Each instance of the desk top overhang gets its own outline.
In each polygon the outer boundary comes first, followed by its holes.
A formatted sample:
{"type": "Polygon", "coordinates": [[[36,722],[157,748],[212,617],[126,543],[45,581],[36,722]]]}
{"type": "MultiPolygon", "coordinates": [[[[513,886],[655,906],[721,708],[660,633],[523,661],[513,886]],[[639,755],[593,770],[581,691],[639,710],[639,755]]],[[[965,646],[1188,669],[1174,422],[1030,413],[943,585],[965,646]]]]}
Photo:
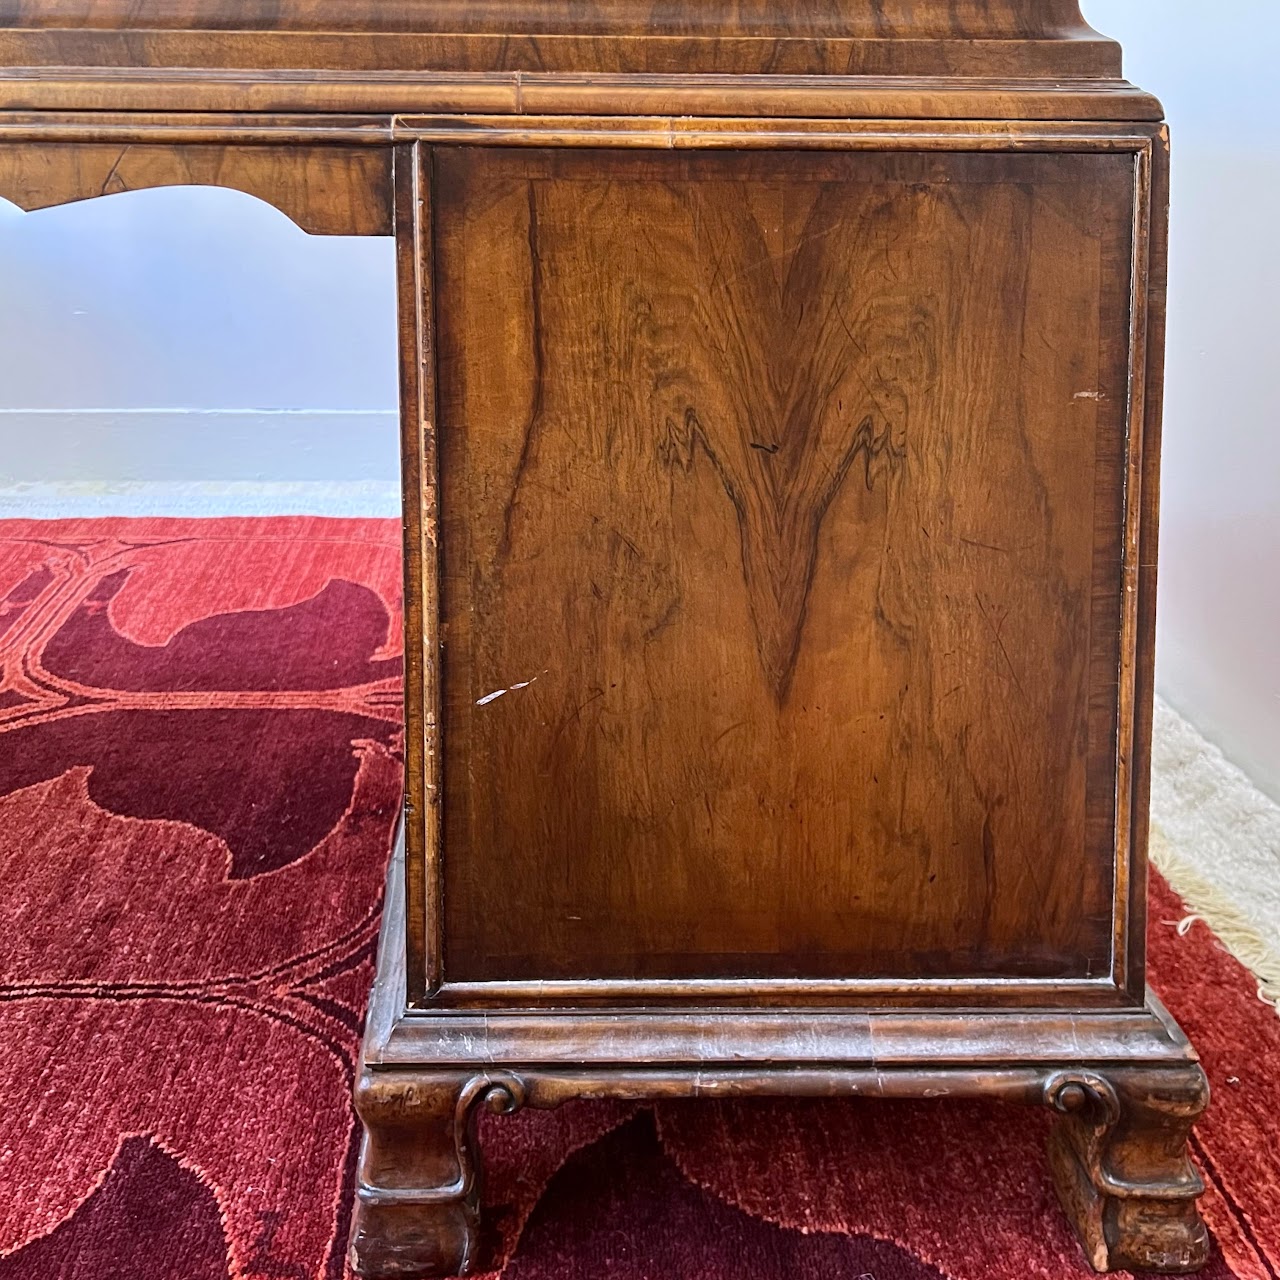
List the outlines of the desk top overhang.
{"type": "Polygon", "coordinates": [[[1120,46],[1088,27],[1075,0],[558,0],[143,0],[0,0],[0,111],[312,112],[377,113],[439,112],[724,115],[726,90],[741,94],[740,114],[786,116],[1159,119],[1160,105],[1122,80],[1120,46]]]}

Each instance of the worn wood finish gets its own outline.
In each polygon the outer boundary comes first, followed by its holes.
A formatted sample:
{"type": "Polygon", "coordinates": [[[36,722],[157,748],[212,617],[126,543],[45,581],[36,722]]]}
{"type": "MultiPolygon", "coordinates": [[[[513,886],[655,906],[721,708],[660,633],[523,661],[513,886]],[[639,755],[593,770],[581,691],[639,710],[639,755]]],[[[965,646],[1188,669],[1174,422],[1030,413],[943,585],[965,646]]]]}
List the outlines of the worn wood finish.
{"type": "Polygon", "coordinates": [[[480,1247],[479,1164],[474,1122],[481,1107],[505,1116],[527,1106],[548,1108],[581,1098],[644,1099],[676,1097],[752,1098],[777,1094],[821,1098],[979,1097],[1051,1106],[1061,1116],[1051,1133],[1049,1157],[1057,1190],[1078,1232],[1087,1257],[1097,1270],[1185,1272],[1205,1265],[1210,1239],[1194,1205],[1205,1188],[1186,1151],[1189,1130],[1208,1102],[1206,1079],[1198,1063],[1150,1069],[1093,1064],[1060,1070],[944,1068],[901,1070],[872,1067],[774,1072],[736,1068],[667,1071],[539,1069],[527,1073],[506,1067],[466,1073],[367,1069],[356,1086],[357,1110],[366,1129],[357,1174],[357,1206],[349,1257],[354,1274],[369,1277],[465,1273],[476,1262],[480,1247]]]}
{"type": "Polygon", "coordinates": [[[1160,459],[1164,381],[1168,254],[1170,146],[1168,130],[1161,130],[1151,157],[1151,234],[1147,253],[1144,404],[1141,425],[1143,439],[1140,508],[1137,530],[1137,565],[1133,609],[1133,740],[1131,752],[1133,786],[1129,811],[1129,854],[1121,866],[1129,895],[1122,911],[1117,911],[1117,936],[1127,940],[1117,951],[1125,959],[1121,983],[1130,1001],[1140,1001],[1146,988],[1147,874],[1150,798],[1150,770],[1155,684],[1156,598],[1159,525],[1160,459]]]}
{"type": "Polygon", "coordinates": [[[407,780],[403,851],[393,863],[356,1103],[365,1130],[350,1260],[366,1276],[444,1275],[474,1264],[479,1227],[474,1114],[595,1097],[957,1094],[1049,1105],[1059,1114],[1049,1156],[1063,1203],[1095,1267],[1193,1270],[1206,1256],[1186,1138],[1207,1097],[1194,1052],[1145,986],[1145,889],[1168,156],[1159,103],[1122,79],[1118,47],[1084,25],[1076,0],[582,0],[177,0],[0,0],[0,194],[30,208],[179,181],[229,186],[268,200],[314,233],[396,234],[405,514],[407,780]]]}
{"type": "Polygon", "coordinates": [[[426,943],[438,934],[439,781],[437,776],[440,673],[438,611],[426,606],[438,596],[438,473],[434,433],[435,367],[433,351],[432,263],[429,195],[415,145],[402,145],[394,153],[401,427],[402,502],[404,537],[405,718],[406,728],[405,823],[413,849],[404,866],[410,910],[405,922],[409,999],[418,1004],[429,986],[438,984],[439,952],[426,943]]]}
{"type": "Polygon", "coordinates": [[[309,233],[325,235],[391,235],[392,170],[390,151],[359,147],[332,147],[113,143],[67,146],[54,143],[5,143],[0,129],[0,195],[28,210],[157,186],[194,185],[226,187],[242,191],[273,204],[309,233]]]}
{"type": "Polygon", "coordinates": [[[1056,1188],[1092,1265],[1099,1271],[1118,1270],[1181,1272],[1197,1269],[1208,1260],[1210,1241],[1195,1205],[1205,1186],[1188,1153],[1189,1132],[1209,1102],[1208,1083],[1200,1064],[1190,1063],[1181,1069],[1065,1070],[1045,1083],[1045,1100],[1063,1115],[1050,1137],[1050,1162],[1056,1188]]]}
{"type": "Polygon", "coordinates": [[[626,148],[638,150],[895,151],[1058,151],[1142,151],[1150,148],[1155,128],[1059,122],[878,120],[836,121],[803,119],[745,120],[739,118],[593,117],[522,116],[514,121],[502,116],[403,117],[393,125],[393,135],[434,144],[483,147],[626,148]]]}
{"type": "Polygon", "coordinates": [[[353,1273],[362,1276],[454,1275],[467,1272],[475,1260],[479,1242],[479,1159],[474,1132],[477,1109],[482,1105],[501,1115],[517,1110],[525,1101],[522,1087],[513,1078],[483,1074],[432,1075],[411,1071],[396,1074],[365,1072],[356,1088],[356,1109],[365,1130],[357,1173],[356,1203],[349,1254],[353,1273]]]}
{"type": "Polygon", "coordinates": [[[459,146],[620,147],[643,150],[793,150],[1132,151],[1148,148],[1164,131],[1156,125],[1113,121],[900,119],[895,117],[838,120],[798,116],[782,119],[729,116],[579,115],[403,114],[392,117],[315,114],[274,115],[264,118],[251,113],[203,113],[187,116],[150,112],[52,112],[0,111],[0,141],[165,144],[343,145],[379,148],[412,141],[459,146]]]}

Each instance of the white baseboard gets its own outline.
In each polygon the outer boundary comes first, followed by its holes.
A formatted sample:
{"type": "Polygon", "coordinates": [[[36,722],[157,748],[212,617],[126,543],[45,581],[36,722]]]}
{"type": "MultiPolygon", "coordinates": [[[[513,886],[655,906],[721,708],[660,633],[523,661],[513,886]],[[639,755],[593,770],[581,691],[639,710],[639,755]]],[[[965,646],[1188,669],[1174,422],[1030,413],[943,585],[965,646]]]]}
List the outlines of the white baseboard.
{"type": "Polygon", "coordinates": [[[0,408],[0,486],[39,484],[186,484],[192,481],[278,483],[309,481],[329,483],[363,482],[398,483],[399,474],[399,417],[396,409],[342,410],[284,409],[279,410],[105,409],[61,410],[0,408]]]}
{"type": "Polygon", "coordinates": [[[334,482],[311,481],[291,482],[209,481],[181,483],[35,483],[0,486],[0,518],[58,519],[115,516],[162,516],[204,518],[223,516],[312,515],[344,517],[399,517],[402,510],[399,483],[357,480],[334,482]]]}

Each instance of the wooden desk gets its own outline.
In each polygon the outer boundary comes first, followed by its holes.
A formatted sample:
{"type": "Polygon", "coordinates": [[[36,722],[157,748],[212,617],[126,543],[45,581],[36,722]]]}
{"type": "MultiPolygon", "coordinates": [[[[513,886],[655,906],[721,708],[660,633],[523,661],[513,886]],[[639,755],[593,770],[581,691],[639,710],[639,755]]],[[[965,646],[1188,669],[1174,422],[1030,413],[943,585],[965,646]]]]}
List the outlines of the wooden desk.
{"type": "Polygon", "coordinates": [[[1118,48],[1086,27],[1073,0],[914,0],[481,2],[458,0],[93,0],[93,4],[0,0],[0,193],[28,208],[159,183],[214,183],[253,192],[316,233],[393,234],[398,243],[405,497],[408,757],[404,852],[394,865],[357,1103],[366,1130],[351,1258],[362,1276],[448,1274],[475,1262],[478,1202],[473,1114],[596,1096],[981,1095],[1050,1105],[1062,1113],[1049,1152],[1062,1200],[1095,1267],[1194,1270],[1207,1254],[1186,1138],[1208,1095],[1195,1054],[1144,985],[1146,842],[1168,163],[1160,105],[1122,80],[1118,48]]]}

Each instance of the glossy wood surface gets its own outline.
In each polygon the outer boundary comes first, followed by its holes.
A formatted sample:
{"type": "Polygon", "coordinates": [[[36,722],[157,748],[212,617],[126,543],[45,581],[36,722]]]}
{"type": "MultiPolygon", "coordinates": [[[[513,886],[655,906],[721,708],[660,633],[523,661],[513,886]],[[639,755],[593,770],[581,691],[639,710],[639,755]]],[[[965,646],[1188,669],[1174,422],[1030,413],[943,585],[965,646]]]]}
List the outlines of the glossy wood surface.
{"type": "Polygon", "coordinates": [[[971,975],[1095,976],[1110,960],[1117,656],[1134,157],[1130,156],[639,156],[439,150],[434,172],[442,446],[446,977],[460,980],[595,977],[971,975]]]}
{"type": "Polygon", "coordinates": [[[0,0],[0,62],[16,66],[267,68],[539,72],[558,71],[749,74],[867,74],[1005,76],[1023,72],[1039,76],[1119,77],[1119,49],[1085,25],[1075,0],[825,0],[682,3],[678,0],[586,0],[570,5],[542,0],[511,4],[465,0],[250,0],[188,0],[172,3],[125,0],[79,0],[55,5],[34,0],[0,0]]]}
{"type": "Polygon", "coordinates": [[[345,71],[183,67],[109,68],[0,66],[0,110],[8,112],[170,112],[169,127],[210,126],[207,118],[188,113],[261,112],[260,120],[294,112],[369,113],[364,127],[395,131],[397,114],[448,112],[648,115],[770,117],[857,119],[1072,120],[1161,120],[1163,113],[1158,100],[1120,79],[1043,80],[1026,78],[927,80],[917,77],[857,75],[759,75],[736,77],[730,85],[720,76],[694,73],[657,75],[396,71],[354,76],[345,71]]]}

